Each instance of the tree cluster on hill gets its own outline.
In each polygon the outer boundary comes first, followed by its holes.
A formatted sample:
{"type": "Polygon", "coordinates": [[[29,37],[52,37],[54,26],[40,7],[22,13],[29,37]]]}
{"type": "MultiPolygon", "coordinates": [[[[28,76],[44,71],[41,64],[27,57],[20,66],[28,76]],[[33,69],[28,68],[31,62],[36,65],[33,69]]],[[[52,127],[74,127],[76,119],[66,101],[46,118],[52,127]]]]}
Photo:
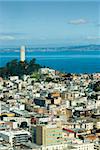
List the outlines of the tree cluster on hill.
{"type": "Polygon", "coordinates": [[[41,67],[39,64],[36,64],[36,61],[33,57],[33,59],[28,62],[28,61],[23,62],[16,60],[18,59],[12,60],[12,61],[7,63],[5,67],[1,67],[0,70],[0,76],[4,78],[8,78],[10,76],[19,76],[20,77],[25,74],[28,75],[30,75],[34,72],[38,71],[41,67]]]}
{"type": "Polygon", "coordinates": [[[93,85],[93,89],[95,92],[99,92],[100,90],[100,81],[98,81],[93,85]]]}

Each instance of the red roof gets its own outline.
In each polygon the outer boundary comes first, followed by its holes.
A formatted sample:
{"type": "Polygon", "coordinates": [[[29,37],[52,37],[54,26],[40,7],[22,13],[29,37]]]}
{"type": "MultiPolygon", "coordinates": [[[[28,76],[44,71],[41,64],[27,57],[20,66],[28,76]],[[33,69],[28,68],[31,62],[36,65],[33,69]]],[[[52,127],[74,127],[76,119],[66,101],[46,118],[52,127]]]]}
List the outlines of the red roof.
{"type": "Polygon", "coordinates": [[[73,130],[64,128],[62,129],[64,130],[71,133],[75,133],[73,130]]]}

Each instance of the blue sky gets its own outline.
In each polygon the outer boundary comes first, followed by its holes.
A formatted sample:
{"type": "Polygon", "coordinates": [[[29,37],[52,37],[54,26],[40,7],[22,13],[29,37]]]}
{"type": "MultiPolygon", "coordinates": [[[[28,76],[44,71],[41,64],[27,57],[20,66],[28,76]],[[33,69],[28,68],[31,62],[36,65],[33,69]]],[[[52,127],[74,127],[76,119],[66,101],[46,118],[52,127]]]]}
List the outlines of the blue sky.
{"type": "Polygon", "coordinates": [[[83,44],[99,44],[100,40],[100,5],[99,1],[87,1],[89,2],[72,1],[48,1],[19,1],[15,0],[13,1],[0,1],[0,45],[23,45],[21,44],[30,45],[62,45],[83,44]]]}

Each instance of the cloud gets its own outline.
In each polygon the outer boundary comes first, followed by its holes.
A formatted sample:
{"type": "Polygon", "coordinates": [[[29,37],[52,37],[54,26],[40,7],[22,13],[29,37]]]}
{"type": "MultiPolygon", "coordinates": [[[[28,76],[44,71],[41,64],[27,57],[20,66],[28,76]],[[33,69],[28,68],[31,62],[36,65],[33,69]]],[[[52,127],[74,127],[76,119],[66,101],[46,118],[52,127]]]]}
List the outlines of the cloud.
{"type": "Polygon", "coordinates": [[[89,36],[88,35],[87,40],[100,40],[100,36],[89,36]]]}
{"type": "Polygon", "coordinates": [[[75,25],[86,24],[88,21],[84,19],[74,19],[76,20],[71,20],[67,23],[75,25]]]}
{"type": "Polygon", "coordinates": [[[0,35],[0,40],[4,41],[7,40],[15,40],[15,37],[11,35],[0,35]]]}
{"type": "Polygon", "coordinates": [[[30,38],[30,35],[29,35],[25,33],[20,33],[6,32],[1,32],[0,35],[0,40],[2,41],[6,41],[19,40],[26,40],[30,38]]]}

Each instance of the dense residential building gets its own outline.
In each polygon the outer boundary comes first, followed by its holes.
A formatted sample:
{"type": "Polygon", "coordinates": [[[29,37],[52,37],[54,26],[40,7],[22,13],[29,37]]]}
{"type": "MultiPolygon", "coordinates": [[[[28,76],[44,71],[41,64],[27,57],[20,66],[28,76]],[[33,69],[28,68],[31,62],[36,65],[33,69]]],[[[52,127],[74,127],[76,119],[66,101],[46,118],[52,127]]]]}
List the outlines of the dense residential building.
{"type": "MultiPolygon", "coordinates": [[[[30,150],[95,150],[99,150],[100,140],[100,91],[95,91],[93,85],[100,80],[100,73],[90,74],[64,74],[48,68],[41,68],[36,74],[36,72],[31,75],[23,75],[22,77],[16,76],[10,76],[6,79],[0,78],[0,138],[0,142],[2,149],[13,150],[20,150],[25,149],[30,150]],[[3,143],[6,143],[4,148],[3,143]],[[38,74],[39,78],[36,78],[38,74]]],[[[25,55],[21,53],[21,61],[25,61],[25,55]]]]}

